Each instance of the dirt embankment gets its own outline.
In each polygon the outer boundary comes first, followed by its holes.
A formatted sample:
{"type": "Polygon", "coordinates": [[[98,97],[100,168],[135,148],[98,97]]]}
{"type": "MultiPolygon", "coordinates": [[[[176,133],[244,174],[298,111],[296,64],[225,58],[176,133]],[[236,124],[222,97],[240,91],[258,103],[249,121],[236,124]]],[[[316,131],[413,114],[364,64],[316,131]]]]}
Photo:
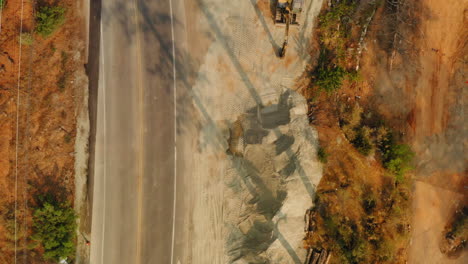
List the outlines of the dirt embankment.
{"type": "Polygon", "coordinates": [[[77,116],[83,100],[83,91],[86,80],[83,74],[83,53],[85,45],[82,31],[83,27],[79,11],[78,1],[66,0],[58,3],[66,9],[66,21],[54,34],[45,39],[34,32],[35,14],[39,5],[55,1],[21,1],[7,1],[2,11],[2,19],[0,35],[0,189],[0,263],[14,263],[16,242],[16,260],[28,263],[46,263],[42,258],[40,248],[33,249],[35,244],[30,239],[32,228],[32,211],[36,203],[37,195],[49,192],[62,196],[72,203],[75,193],[74,177],[75,173],[75,144],[77,116]],[[13,234],[16,217],[17,235],[13,234]]]}
{"type": "Polygon", "coordinates": [[[405,10],[410,10],[405,23],[394,27],[398,41],[391,41],[383,33],[388,25],[377,19],[372,28],[371,36],[367,43],[367,49],[364,53],[363,59],[362,76],[371,81],[374,88],[370,97],[371,104],[382,113],[395,129],[402,131],[404,140],[410,143],[416,154],[414,163],[415,167],[414,199],[412,209],[413,215],[411,244],[409,248],[409,263],[466,263],[468,257],[466,253],[457,259],[449,259],[440,252],[439,243],[443,229],[456,207],[466,201],[467,172],[466,167],[466,136],[467,129],[464,119],[463,112],[467,102],[466,87],[468,31],[466,27],[468,19],[468,0],[439,1],[431,0],[420,4],[408,5],[405,10]]]}
{"type": "MultiPolygon", "coordinates": [[[[372,154],[365,158],[346,140],[347,136],[339,118],[341,105],[361,105],[365,111],[359,116],[369,119],[377,114],[394,133],[400,141],[410,144],[415,154],[414,162],[415,171],[410,176],[414,181],[412,185],[413,191],[400,184],[396,193],[403,194],[404,203],[392,203],[390,208],[404,217],[399,219],[412,224],[405,227],[403,239],[395,244],[401,248],[392,250],[397,257],[393,263],[400,263],[407,259],[409,263],[466,263],[467,253],[451,260],[442,254],[439,245],[444,227],[456,208],[460,208],[466,200],[467,175],[466,171],[466,126],[463,119],[463,110],[466,104],[466,71],[468,30],[466,30],[468,1],[427,1],[423,3],[402,0],[380,2],[364,39],[358,80],[345,81],[340,90],[326,95],[317,95],[315,90],[308,87],[304,91],[305,96],[310,99],[310,117],[318,132],[326,162],[323,179],[318,187],[319,196],[328,208],[324,212],[336,209],[338,213],[346,214],[345,223],[361,215],[361,204],[349,200],[360,198],[363,185],[372,185],[371,193],[384,195],[385,173],[372,154]]],[[[345,58],[345,62],[354,62],[346,56],[359,46],[353,36],[353,27],[362,32],[355,16],[365,4],[377,1],[361,1],[353,15],[341,20],[338,29],[323,22],[318,34],[322,34],[328,42],[317,44],[322,49],[334,41],[339,44],[331,47],[346,55],[333,57],[335,65],[327,70],[335,69],[339,66],[347,68],[345,63],[340,63],[340,58],[345,58]],[[324,33],[337,31],[350,23],[351,32],[343,43],[324,33]]],[[[389,221],[380,222],[385,239],[393,239],[396,232],[391,229],[396,227],[389,221]]],[[[329,233],[310,238],[313,245],[326,246],[329,233]]],[[[346,230],[333,230],[333,224],[318,223],[346,239],[346,230]]],[[[379,198],[373,210],[380,211],[380,204],[379,198]]],[[[339,1],[333,1],[331,7],[339,6],[339,1]]],[[[312,80],[320,81],[321,76],[314,76],[312,80]]],[[[369,226],[364,226],[365,232],[369,232],[369,226]]],[[[364,10],[363,14],[370,14],[364,10]]]]}

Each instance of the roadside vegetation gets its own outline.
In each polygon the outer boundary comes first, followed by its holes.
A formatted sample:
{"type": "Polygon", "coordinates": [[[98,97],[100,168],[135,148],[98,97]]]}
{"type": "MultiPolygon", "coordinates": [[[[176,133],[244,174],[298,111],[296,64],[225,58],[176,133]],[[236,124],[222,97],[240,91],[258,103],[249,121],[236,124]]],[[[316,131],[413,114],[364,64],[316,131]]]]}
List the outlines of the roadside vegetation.
{"type": "MultiPolygon", "coordinates": [[[[11,263],[11,257],[14,253],[15,250],[21,254],[23,251],[27,250],[29,251],[37,249],[39,246],[39,242],[32,240],[28,235],[27,237],[28,230],[21,224],[23,219],[20,218],[16,226],[16,232],[15,229],[15,205],[13,201],[9,203],[4,205],[0,208],[0,212],[3,212],[0,216],[0,225],[3,229],[3,232],[0,236],[3,236],[2,242],[2,247],[0,247],[0,263],[11,263]]],[[[30,255],[36,255],[34,253],[30,255]]]]}
{"type": "Polygon", "coordinates": [[[64,23],[65,19],[65,15],[66,9],[60,6],[44,6],[40,7],[36,14],[36,26],[35,31],[41,36],[45,38],[49,36],[53,33],[64,23]]]}
{"type": "Polygon", "coordinates": [[[49,194],[46,196],[42,196],[37,199],[37,204],[32,205],[32,227],[25,226],[25,215],[18,210],[15,223],[15,203],[13,202],[1,207],[0,225],[3,231],[2,238],[2,246],[0,250],[0,263],[10,263],[16,250],[19,260],[23,255],[33,263],[42,259],[48,261],[52,261],[57,262],[63,259],[72,259],[75,253],[76,231],[76,216],[74,211],[69,202],[62,201],[58,201],[56,197],[49,194]]]}
{"type": "Polygon", "coordinates": [[[304,88],[304,95],[308,98],[311,121],[318,130],[321,146],[318,151],[318,158],[324,165],[324,175],[318,187],[313,209],[315,217],[311,218],[315,229],[305,237],[305,244],[310,248],[331,250],[332,256],[330,263],[342,264],[373,263],[404,263],[406,258],[406,250],[411,232],[410,222],[411,188],[411,178],[408,173],[412,168],[411,163],[414,155],[409,146],[403,143],[401,134],[390,126],[385,118],[377,113],[372,106],[359,95],[360,85],[366,80],[359,72],[359,60],[367,30],[378,8],[383,8],[385,3],[381,1],[332,0],[330,6],[325,5],[318,19],[317,40],[317,50],[319,54],[316,64],[310,72],[310,83],[304,88]]]}
{"type": "MultiPolygon", "coordinates": [[[[15,75],[19,61],[25,61],[19,86],[27,88],[28,97],[32,100],[16,118],[7,113],[2,120],[0,132],[6,145],[15,145],[15,136],[7,132],[12,128],[8,125],[12,119],[19,118],[18,136],[16,140],[23,143],[18,145],[19,164],[25,161],[24,157],[27,153],[28,167],[15,182],[13,161],[0,164],[0,177],[3,187],[0,197],[0,263],[25,263],[32,264],[55,263],[66,258],[68,263],[73,263],[78,246],[86,247],[85,243],[77,243],[82,237],[76,236],[76,216],[73,209],[75,198],[75,175],[74,171],[75,155],[67,155],[75,152],[75,133],[81,124],[77,124],[78,114],[73,114],[81,108],[82,101],[81,92],[85,90],[83,62],[84,45],[76,45],[83,42],[82,18],[75,12],[67,12],[79,8],[79,2],[70,0],[20,1],[0,0],[0,6],[3,6],[2,47],[5,54],[1,59],[1,70],[0,87],[8,87],[13,83],[17,83],[19,79],[15,75]],[[16,60],[17,54],[12,52],[18,49],[22,45],[22,60],[16,60]],[[21,17],[24,22],[20,37],[18,33],[21,17]],[[31,138],[47,139],[30,144],[31,138]],[[14,195],[14,185],[18,185],[18,195],[14,195]],[[50,193],[49,198],[37,198],[46,193],[50,193]],[[31,126],[39,129],[30,130],[31,126]]],[[[17,95],[7,90],[2,90],[0,106],[4,108],[17,95]]],[[[8,161],[9,151],[0,153],[2,160],[8,161]]]]}
{"type": "Polygon", "coordinates": [[[48,197],[40,197],[40,202],[38,207],[34,209],[33,218],[33,234],[32,239],[39,242],[44,251],[43,257],[48,260],[59,261],[73,256],[75,250],[76,230],[76,216],[74,210],[69,203],[62,201],[57,201],[56,198],[48,197]]]}

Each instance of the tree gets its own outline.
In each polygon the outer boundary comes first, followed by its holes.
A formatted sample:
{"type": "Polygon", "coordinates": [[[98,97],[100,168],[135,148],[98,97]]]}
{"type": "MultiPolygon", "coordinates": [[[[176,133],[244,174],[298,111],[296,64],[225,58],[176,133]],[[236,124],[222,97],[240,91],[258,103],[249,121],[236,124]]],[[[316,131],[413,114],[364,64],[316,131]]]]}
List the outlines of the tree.
{"type": "Polygon", "coordinates": [[[34,219],[33,228],[34,234],[32,238],[40,242],[45,249],[44,258],[57,261],[72,256],[75,250],[76,226],[76,216],[74,210],[68,203],[64,203],[57,205],[47,202],[45,202],[42,207],[36,209],[34,213],[34,219]]]}

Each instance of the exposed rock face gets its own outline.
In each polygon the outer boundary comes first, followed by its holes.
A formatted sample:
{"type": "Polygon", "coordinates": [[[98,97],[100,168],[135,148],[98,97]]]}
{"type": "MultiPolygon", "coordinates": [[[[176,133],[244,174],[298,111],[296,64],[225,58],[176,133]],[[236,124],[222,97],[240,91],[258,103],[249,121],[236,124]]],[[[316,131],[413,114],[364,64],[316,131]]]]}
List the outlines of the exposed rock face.
{"type": "Polygon", "coordinates": [[[224,217],[227,228],[226,253],[229,257],[229,261],[235,263],[301,263],[306,253],[302,248],[304,213],[312,204],[315,187],[321,177],[321,170],[316,158],[317,135],[309,125],[305,114],[306,106],[305,100],[295,92],[289,90],[282,93],[276,101],[266,106],[258,106],[241,115],[230,125],[228,143],[229,141],[228,157],[232,162],[225,179],[228,187],[225,191],[224,208],[224,217]]]}

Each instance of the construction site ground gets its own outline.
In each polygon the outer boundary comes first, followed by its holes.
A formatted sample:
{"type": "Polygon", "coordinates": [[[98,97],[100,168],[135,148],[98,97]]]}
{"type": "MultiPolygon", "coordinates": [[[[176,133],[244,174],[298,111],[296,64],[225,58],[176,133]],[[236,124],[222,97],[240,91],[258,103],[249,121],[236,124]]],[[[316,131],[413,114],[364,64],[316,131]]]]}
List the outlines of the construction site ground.
{"type": "Polygon", "coordinates": [[[178,97],[178,105],[186,106],[192,104],[194,109],[178,113],[177,161],[183,160],[183,166],[178,169],[178,182],[184,182],[179,192],[188,185],[190,189],[176,205],[190,208],[177,217],[175,262],[186,263],[257,263],[265,260],[274,263],[298,263],[304,260],[306,252],[302,246],[304,213],[312,204],[313,191],[321,176],[321,169],[315,155],[317,144],[315,131],[308,125],[305,100],[293,90],[296,86],[296,82],[310,61],[309,46],[315,19],[322,5],[322,1],[306,1],[300,21],[300,26],[292,28],[286,58],[280,59],[277,55],[284,37],[284,27],[276,27],[273,23],[274,1],[201,1],[186,1],[184,14],[187,26],[186,45],[182,39],[177,45],[188,48],[184,63],[188,69],[185,73],[193,72],[177,90],[186,92],[178,97]],[[287,179],[278,172],[294,159],[291,175],[287,179]],[[272,111],[268,122],[256,120],[257,113],[272,111]],[[275,150],[275,145],[284,140],[285,150],[275,150]]]}

